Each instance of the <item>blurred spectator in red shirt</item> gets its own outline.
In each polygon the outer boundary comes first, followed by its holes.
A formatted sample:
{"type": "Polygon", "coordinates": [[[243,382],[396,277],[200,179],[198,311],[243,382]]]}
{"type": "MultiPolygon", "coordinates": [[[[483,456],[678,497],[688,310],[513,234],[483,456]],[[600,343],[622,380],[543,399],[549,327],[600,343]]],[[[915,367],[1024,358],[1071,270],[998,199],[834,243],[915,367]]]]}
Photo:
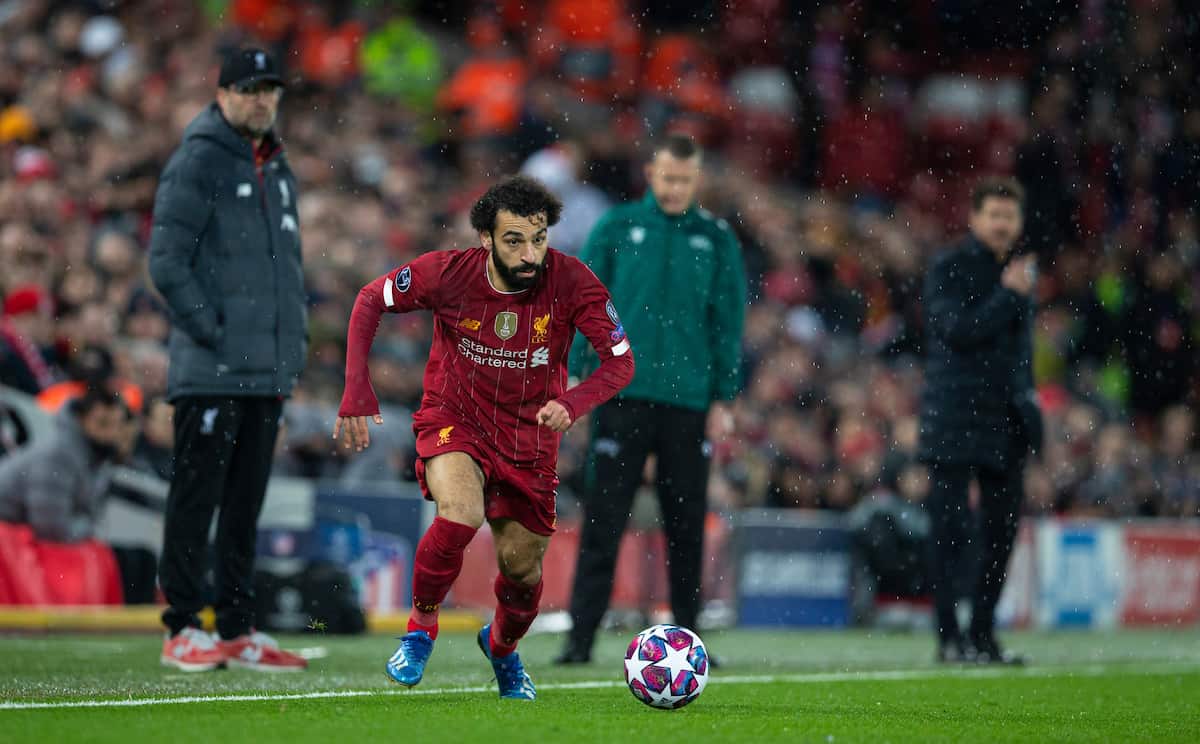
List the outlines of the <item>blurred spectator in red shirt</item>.
{"type": "Polygon", "coordinates": [[[866,82],[857,101],[847,106],[831,122],[825,131],[824,155],[822,165],[822,185],[851,199],[858,198],[893,200],[908,179],[908,131],[902,113],[884,103],[880,81],[873,78],[866,82]]]}
{"type": "Polygon", "coordinates": [[[295,18],[294,2],[290,0],[232,0],[230,9],[233,21],[264,41],[274,42],[282,39],[289,31],[295,18]]]}
{"type": "Polygon", "coordinates": [[[780,63],[785,34],[779,32],[784,27],[787,16],[784,0],[727,0],[724,4],[721,29],[722,38],[721,53],[735,67],[775,64],[780,63]]]}
{"type": "Polygon", "coordinates": [[[0,384],[9,386],[30,394],[35,394],[55,383],[56,375],[48,350],[53,340],[53,302],[46,290],[35,285],[28,285],[14,290],[4,298],[3,315],[0,319],[0,384]]]}
{"type": "Polygon", "coordinates": [[[298,20],[295,47],[299,60],[300,71],[307,80],[335,89],[345,84],[358,74],[359,49],[365,32],[363,25],[355,20],[348,20],[336,25],[324,7],[317,4],[308,4],[298,20]]]}
{"type": "MultiPolygon", "coordinates": [[[[539,66],[559,73],[565,81],[585,97],[594,101],[610,103],[615,99],[623,99],[633,95],[641,48],[640,35],[623,0],[549,0],[541,17],[526,18],[526,25],[533,31],[528,41],[530,52],[539,66]]],[[[514,19],[520,15],[508,8],[505,19],[514,19]]],[[[536,13],[529,2],[525,4],[529,11],[536,13]]]]}
{"type": "Polygon", "coordinates": [[[728,84],[730,105],[734,107],[730,123],[727,151],[730,157],[746,172],[761,178],[770,176],[785,177],[793,174],[799,167],[798,148],[798,124],[800,120],[800,97],[787,70],[779,66],[744,67],[733,73],[728,84]]]}
{"type": "Polygon", "coordinates": [[[456,116],[455,135],[470,139],[509,135],[515,131],[520,118],[524,96],[524,90],[529,74],[525,63],[504,43],[503,30],[497,19],[488,14],[477,14],[468,22],[468,37],[473,54],[455,73],[438,95],[437,107],[456,116]]]}
{"type": "Polygon", "coordinates": [[[682,128],[671,124],[681,117],[691,122],[688,131],[703,142],[712,142],[715,134],[719,131],[728,113],[725,94],[716,59],[697,39],[688,34],[677,33],[661,35],[649,52],[642,76],[642,109],[652,132],[682,128]]]}

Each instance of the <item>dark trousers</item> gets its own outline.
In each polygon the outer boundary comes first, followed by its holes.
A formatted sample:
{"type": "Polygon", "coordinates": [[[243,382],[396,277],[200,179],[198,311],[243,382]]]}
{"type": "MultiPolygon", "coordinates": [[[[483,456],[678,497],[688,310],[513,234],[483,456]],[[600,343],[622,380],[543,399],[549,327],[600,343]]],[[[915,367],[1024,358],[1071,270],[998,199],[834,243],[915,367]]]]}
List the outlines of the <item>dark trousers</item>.
{"type": "Polygon", "coordinates": [[[152,551],[145,548],[120,546],[110,546],[116,560],[121,576],[125,605],[146,605],[155,603],[156,567],[158,561],[152,551]]]}
{"type": "Polygon", "coordinates": [[[971,638],[989,638],[994,631],[995,609],[1003,587],[1008,562],[1017,531],[1023,494],[1023,467],[1019,464],[1003,472],[957,464],[932,464],[930,468],[931,488],[927,503],[932,525],[930,545],[930,576],[935,605],[935,618],[940,643],[954,641],[961,637],[955,613],[956,579],[964,564],[973,567],[968,584],[972,603],[972,617],[969,632],[971,638]],[[973,476],[980,485],[980,506],[978,520],[968,507],[968,489],[973,476]]]}
{"type": "Polygon", "coordinates": [[[657,456],[657,491],[667,540],[671,604],[676,624],[695,629],[700,603],[703,541],[709,461],[705,443],[706,412],[640,401],[614,400],[599,408],[595,414],[579,556],[575,573],[571,605],[573,626],[568,643],[573,650],[589,651],[611,596],[619,545],[642,477],[647,456],[653,451],[657,456]]]}
{"type": "Polygon", "coordinates": [[[222,638],[234,638],[252,628],[254,602],[253,575],[258,520],[269,475],[282,407],[280,399],[263,397],[183,397],[174,402],[174,472],[168,497],[159,579],[169,607],[163,612],[163,621],[174,634],[188,625],[199,625],[197,614],[206,602],[205,575],[209,563],[208,538],[214,511],[219,509],[214,552],[217,626],[222,638]]]}

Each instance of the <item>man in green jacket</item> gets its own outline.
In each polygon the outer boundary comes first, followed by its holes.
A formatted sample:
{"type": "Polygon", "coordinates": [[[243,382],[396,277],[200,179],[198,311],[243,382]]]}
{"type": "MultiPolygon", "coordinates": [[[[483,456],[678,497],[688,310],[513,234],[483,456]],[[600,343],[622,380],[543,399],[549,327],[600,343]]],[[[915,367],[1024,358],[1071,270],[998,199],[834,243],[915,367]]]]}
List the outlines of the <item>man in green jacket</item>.
{"type": "MultiPolygon", "coordinates": [[[[650,188],[642,200],[614,207],[596,224],[580,257],[612,292],[614,304],[624,309],[623,328],[639,358],[633,382],[595,413],[584,503],[585,514],[571,605],[573,627],[558,663],[588,663],[597,628],[608,606],[619,545],[649,453],[657,456],[656,483],[667,538],[672,611],[676,624],[695,629],[700,603],[704,523],[710,450],[707,437],[725,437],[733,426],[728,404],[739,392],[742,335],[746,301],[746,281],[739,243],[729,225],[694,203],[701,179],[702,152],[690,138],[673,134],[655,150],[645,172],[650,188]]],[[[568,363],[571,376],[580,378],[595,361],[585,338],[577,337],[568,363]]]]}

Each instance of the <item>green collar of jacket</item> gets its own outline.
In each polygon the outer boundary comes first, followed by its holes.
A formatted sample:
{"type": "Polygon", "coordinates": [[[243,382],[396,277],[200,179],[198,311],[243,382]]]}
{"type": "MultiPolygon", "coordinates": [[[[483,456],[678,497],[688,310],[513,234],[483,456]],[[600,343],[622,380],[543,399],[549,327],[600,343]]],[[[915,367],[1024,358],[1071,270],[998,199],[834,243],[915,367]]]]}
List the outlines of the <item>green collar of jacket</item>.
{"type": "Polygon", "coordinates": [[[642,205],[649,210],[669,221],[685,221],[695,216],[697,211],[697,206],[694,201],[684,212],[678,215],[669,215],[662,210],[652,190],[648,188],[645,193],[641,201],[642,205]]]}

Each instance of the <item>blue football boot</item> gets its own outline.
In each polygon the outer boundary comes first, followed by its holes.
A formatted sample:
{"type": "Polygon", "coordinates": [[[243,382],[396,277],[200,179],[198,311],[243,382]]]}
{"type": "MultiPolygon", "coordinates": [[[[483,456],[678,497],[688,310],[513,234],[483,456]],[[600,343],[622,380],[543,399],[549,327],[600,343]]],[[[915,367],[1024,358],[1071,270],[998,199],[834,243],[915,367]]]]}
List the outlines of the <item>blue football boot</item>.
{"type": "Polygon", "coordinates": [[[434,641],[426,631],[411,631],[400,638],[400,645],[386,664],[387,675],[400,684],[409,687],[417,685],[422,679],[426,664],[432,653],[434,641]]]}
{"type": "Polygon", "coordinates": [[[493,657],[490,648],[490,624],[483,627],[476,639],[481,650],[491,663],[498,683],[500,698],[527,700],[536,700],[536,691],[531,679],[526,672],[517,652],[501,657],[493,657]]]}

